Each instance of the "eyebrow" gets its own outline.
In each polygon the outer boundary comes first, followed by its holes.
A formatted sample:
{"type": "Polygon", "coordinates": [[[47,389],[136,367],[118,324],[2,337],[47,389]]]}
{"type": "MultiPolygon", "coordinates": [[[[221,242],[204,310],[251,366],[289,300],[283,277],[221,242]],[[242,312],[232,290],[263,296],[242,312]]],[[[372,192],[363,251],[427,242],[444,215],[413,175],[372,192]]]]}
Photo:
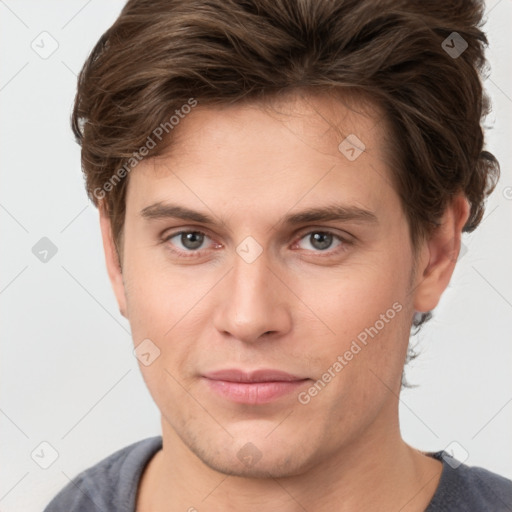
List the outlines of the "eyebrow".
{"type": "MultiPolygon", "coordinates": [[[[374,212],[351,205],[332,204],[325,206],[306,209],[299,212],[286,215],[278,224],[282,224],[292,226],[306,223],[332,221],[349,221],[362,222],[372,224],[378,224],[378,219],[374,212]]],[[[178,205],[160,202],[157,202],[141,210],[140,214],[144,219],[153,220],[172,218],[212,225],[219,224],[216,220],[208,214],[197,211],[178,205]]]]}

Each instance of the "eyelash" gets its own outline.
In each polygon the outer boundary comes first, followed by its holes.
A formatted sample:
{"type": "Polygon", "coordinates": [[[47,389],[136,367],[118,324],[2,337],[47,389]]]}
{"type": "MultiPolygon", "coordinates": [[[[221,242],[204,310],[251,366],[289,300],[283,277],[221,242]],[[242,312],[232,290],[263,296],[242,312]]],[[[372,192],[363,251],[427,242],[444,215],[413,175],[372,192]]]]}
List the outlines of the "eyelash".
{"type": "MultiPolygon", "coordinates": [[[[341,244],[336,249],[332,250],[328,249],[324,251],[316,250],[318,251],[307,251],[310,252],[316,253],[321,257],[326,257],[335,255],[342,251],[346,250],[346,246],[353,244],[353,242],[332,231],[327,230],[315,229],[301,234],[299,238],[292,244],[295,245],[306,237],[315,234],[327,234],[338,240],[341,244]]],[[[201,257],[207,249],[191,250],[185,251],[177,250],[173,248],[169,248],[170,251],[183,257],[201,257]]],[[[176,236],[189,233],[198,233],[207,237],[210,238],[207,233],[199,230],[181,230],[164,236],[161,242],[166,243],[176,236]]]]}

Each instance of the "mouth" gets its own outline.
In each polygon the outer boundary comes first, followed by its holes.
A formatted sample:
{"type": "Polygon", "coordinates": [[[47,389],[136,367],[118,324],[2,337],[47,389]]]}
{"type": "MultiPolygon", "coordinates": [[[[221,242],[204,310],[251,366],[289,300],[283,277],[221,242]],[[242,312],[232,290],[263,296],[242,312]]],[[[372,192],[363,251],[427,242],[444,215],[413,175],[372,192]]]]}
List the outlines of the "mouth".
{"type": "Polygon", "coordinates": [[[236,369],[228,369],[208,373],[202,376],[211,391],[222,397],[235,403],[255,405],[269,403],[293,392],[304,385],[310,379],[294,375],[277,370],[267,369],[263,369],[247,372],[236,369]]]}

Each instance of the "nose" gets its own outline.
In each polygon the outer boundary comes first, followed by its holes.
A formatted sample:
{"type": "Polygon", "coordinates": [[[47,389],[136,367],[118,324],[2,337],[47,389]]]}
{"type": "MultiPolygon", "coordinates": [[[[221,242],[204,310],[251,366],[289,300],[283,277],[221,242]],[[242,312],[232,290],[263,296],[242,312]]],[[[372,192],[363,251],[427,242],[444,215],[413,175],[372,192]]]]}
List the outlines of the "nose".
{"type": "Polygon", "coordinates": [[[292,320],[290,312],[290,292],[280,279],[277,271],[272,269],[264,251],[255,261],[249,263],[235,254],[234,266],[223,281],[222,286],[222,297],[220,304],[215,313],[214,323],[217,330],[225,335],[227,334],[245,343],[253,343],[271,336],[275,338],[290,331],[292,324],[292,320]]]}

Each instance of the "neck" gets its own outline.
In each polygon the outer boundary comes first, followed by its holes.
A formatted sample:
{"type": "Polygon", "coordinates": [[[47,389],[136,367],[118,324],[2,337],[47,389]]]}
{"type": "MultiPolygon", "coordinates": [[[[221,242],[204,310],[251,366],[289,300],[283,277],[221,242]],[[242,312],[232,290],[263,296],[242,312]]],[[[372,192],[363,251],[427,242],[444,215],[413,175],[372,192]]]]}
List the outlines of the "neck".
{"type": "Polygon", "coordinates": [[[144,473],[139,490],[137,511],[199,511],[206,508],[211,510],[259,512],[272,511],[278,509],[284,512],[302,512],[306,510],[325,511],[334,509],[340,512],[352,510],[399,510],[403,512],[416,512],[425,511],[439,483],[442,467],[440,462],[423,454],[407,445],[401,438],[397,422],[382,419],[382,425],[375,425],[363,435],[341,447],[327,459],[312,464],[301,473],[283,478],[249,478],[223,474],[207,466],[185,445],[165,419],[162,420],[163,449],[153,458],[144,473]]]}

